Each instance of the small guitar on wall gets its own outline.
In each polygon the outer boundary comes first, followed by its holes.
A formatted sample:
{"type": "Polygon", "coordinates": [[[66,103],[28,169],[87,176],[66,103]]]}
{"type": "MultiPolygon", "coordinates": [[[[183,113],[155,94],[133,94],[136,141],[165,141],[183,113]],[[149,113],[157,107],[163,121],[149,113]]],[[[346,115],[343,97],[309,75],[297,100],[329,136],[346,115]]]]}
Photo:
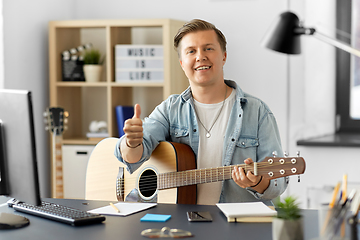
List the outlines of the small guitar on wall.
{"type": "Polygon", "coordinates": [[[52,198],[64,198],[63,179],[62,154],[62,134],[66,128],[65,123],[67,122],[68,112],[64,111],[64,109],[59,107],[52,107],[47,109],[44,113],[45,121],[48,125],[44,128],[51,133],[52,139],[52,155],[51,166],[52,198]]]}

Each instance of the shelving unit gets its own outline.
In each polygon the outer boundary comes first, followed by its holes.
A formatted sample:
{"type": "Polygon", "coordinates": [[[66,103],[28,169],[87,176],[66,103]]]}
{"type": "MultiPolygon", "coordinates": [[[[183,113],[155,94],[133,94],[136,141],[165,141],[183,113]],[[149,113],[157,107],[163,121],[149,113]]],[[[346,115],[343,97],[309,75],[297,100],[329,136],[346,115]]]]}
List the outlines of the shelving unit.
{"type": "Polygon", "coordinates": [[[139,102],[142,108],[142,117],[147,116],[154,108],[158,104],[172,94],[182,92],[188,85],[188,81],[179,64],[177,54],[173,47],[173,38],[178,30],[185,22],[168,19],[134,19],[132,20],[87,20],[53,21],[49,22],[49,75],[50,80],[49,87],[50,106],[59,106],[69,112],[68,127],[63,136],[63,144],[80,145],[94,145],[98,142],[90,141],[85,137],[90,122],[94,120],[107,122],[109,135],[118,138],[118,134],[114,106],[121,105],[131,106],[139,102]],[[139,81],[119,83],[115,81],[115,44],[162,44],[164,49],[164,82],[139,81]],[[90,42],[105,55],[104,72],[102,81],[94,83],[82,82],[62,82],[61,53],[67,50],[90,42]]]}

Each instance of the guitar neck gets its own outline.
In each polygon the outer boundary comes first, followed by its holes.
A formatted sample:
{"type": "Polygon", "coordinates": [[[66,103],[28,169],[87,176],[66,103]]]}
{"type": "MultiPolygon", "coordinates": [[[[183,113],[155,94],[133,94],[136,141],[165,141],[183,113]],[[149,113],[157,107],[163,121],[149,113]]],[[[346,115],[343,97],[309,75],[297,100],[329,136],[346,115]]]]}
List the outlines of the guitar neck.
{"type": "Polygon", "coordinates": [[[246,172],[251,171],[255,175],[262,176],[267,179],[274,179],[287,176],[302,174],[305,170],[305,162],[303,158],[299,157],[283,157],[279,158],[275,157],[266,157],[263,161],[250,164],[243,164],[219,167],[203,169],[198,169],[176,172],[171,172],[159,174],[157,182],[158,189],[165,189],[190,185],[214,182],[228,180],[232,178],[232,172],[235,167],[243,167],[246,172]]]}
{"type": "Polygon", "coordinates": [[[52,162],[53,174],[53,197],[56,198],[63,198],[63,176],[62,155],[62,136],[56,135],[57,136],[53,136],[54,141],[53,142],[53,158],[52,162]]]}
{"type": "Polygon", "coordinates": [[[252,166],[241,164],[239,165],[225,166],[221,167],[201,169],[197,169],[179,172],[175,172],[163,173],[158,175],[158,189],[165,189],[178,187],[198,184],[214,182],[228,180],[232,178],[231,175],[234,167],[244,167],[246,171],[254,171],[254,167],[252,166]]]}

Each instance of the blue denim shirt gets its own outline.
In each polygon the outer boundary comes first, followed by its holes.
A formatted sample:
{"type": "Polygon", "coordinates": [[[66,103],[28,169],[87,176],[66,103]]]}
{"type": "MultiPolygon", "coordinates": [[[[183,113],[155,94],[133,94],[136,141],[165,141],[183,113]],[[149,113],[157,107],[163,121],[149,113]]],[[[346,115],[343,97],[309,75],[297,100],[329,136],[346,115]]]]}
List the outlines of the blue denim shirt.
{"type": "MultiPolygon", "coordinates": [[[[282,154],[281,142],[278,129],[275,118],[266,104],[257,98],[243,92],[237,84],[233,81],[225,80],[226,84],[236,90],[235,103],[230,114],[223,147],[224,147],[222,162],[223,166],[242,164],[246,158],[251,158],[255,162],[261,161],[268,156],[272,156],[273,151],[277,151],[278,154],[282,154]]],[[[171,96],[156,107],[154,111],[145,119],[143,124],[144,132],[143,142],[144,150],[143,154],[139,162],[130,164],[123,160],[119,149],[120,141],[124,137],[120,138],[115,149],[115,156],[126,165],[129,172],[131,173],[141,166],[142,163],[150,158],[152,152],[161,141],[168,141],[181,143],[189,145],[197,156],[199,144],[199,134],[197,121],[194,109],[194,104],[189,87],[183,93],[171,96]]],[[[271,180],[268,188],[261,194],[255,191],[251,187],[245,189],[238,186],[232,179],[223,181],[219,202],[243,202],[262,201],[268,205],[272,205],[271,200],[275,198],[284,192],[287,186],[285,178],[280,178],[276,180],[271,180]]]]}

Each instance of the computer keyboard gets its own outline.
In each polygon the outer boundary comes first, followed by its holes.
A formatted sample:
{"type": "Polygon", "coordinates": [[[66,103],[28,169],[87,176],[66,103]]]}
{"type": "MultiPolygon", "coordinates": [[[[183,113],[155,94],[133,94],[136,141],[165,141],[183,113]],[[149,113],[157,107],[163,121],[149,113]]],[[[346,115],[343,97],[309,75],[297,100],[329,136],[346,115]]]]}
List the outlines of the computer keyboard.
{"type": "Polygon", "coordinates": [[[33,205],[21,202],[12,201],[8,201],[8,205],[12,207],[17,211],[27,213],[41,217],[72,225],[74,226],[91,224],[96,223],[100,223],[105,220],[105,216],[98,214],[91,213],[84,211],[65,206],[47,202],[42,201],[42,205],[38,206],[33,205]]]}

